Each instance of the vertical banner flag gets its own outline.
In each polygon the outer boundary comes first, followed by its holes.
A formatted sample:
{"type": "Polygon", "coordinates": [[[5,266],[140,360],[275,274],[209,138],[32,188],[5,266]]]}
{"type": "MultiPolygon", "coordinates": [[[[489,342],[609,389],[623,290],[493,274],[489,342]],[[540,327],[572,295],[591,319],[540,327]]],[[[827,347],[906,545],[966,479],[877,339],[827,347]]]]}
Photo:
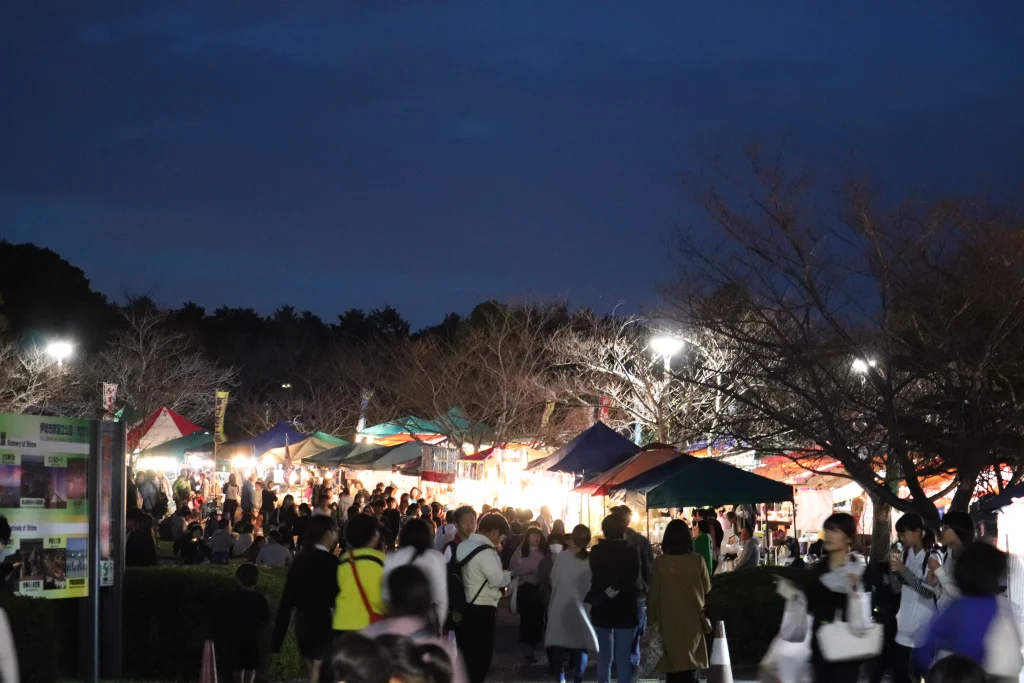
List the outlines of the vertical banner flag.
{"type": "Polygon", "coordinates": [[[544,410],[542,414],[540,428],[543,430],[548,424],[553,414],[555,407],[555,403],[552,401],[550,401],[545,404],[544,410]]]}
{"type": "Polygon", "coordinates": [[[599,419],[602,421],[606,421],[610,414],[611,398],[607,396],[600,396],[600,404],[599,419]]]}
{"type": "Polygon", "coordinates": [[[357,425],[357,433],[362,431],[366,425],[366,411],[372,396],[372,391],[364,391],[361,398],[360,405],[360,416],[357,425]]]}
{"type": "Polygon", "coordinates": [[[219,444],[226,442],[224,430],[224,425],[227,406],[228,402],[229,392],[223,391],[217,391],[215,402],[215,443],[219,444]]]}
{"type": "Polygon", "coordinates": [[[114,419],[114,408],[118,385],[114,384],[104,383],[102,393],[103,415],[103,420],[110,421],[114,419]]]}

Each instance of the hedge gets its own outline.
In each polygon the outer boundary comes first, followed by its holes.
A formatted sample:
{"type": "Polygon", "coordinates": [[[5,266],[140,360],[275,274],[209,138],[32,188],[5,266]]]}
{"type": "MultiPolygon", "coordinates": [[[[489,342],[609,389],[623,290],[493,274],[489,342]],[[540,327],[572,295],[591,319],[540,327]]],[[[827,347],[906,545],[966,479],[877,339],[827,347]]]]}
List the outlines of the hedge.
{"type": "MultiPolygon", "coordinates": [[[[214,639],[219,676],[231,681],[232,628],[237,625],[227,606],[238,588],[234,578],[235,566],[202,565],[194,567],[160,567],[128,570],[125,575],[124,612],[124,678],[140,680],[194,680],[200,672],[204,641],[214,639]]],[[[268,658],[268,676],[275,681],[303,677],[304,669],[293,635],[289,634],[279,654],[268,658]]],[[[261,569],[258,589],[267,597],[273,616],[284,585],[284,570],[261,569]]],[[[269,631],[265,636],[264,650],[269,652],[269,631]]]]}
{"type": "Polygon", "coordinates": [[[802,586],[806,578],[806,570],[772,566],[727,573],[713,577],[712,590],[708,595],[706,606],[713,621],[724,621],[732,662],[744,665],[755,665],[760,662],[778,631],[781,623],[784,601],[776,592],[774,576],[779,574],[802,586]]]}

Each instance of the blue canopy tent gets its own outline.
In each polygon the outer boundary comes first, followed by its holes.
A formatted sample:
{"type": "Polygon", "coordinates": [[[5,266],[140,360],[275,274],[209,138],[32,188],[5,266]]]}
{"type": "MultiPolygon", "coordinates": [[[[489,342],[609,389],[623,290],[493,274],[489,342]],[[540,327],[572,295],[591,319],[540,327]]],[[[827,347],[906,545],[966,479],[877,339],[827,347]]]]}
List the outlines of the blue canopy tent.
{"type": "Polygon", "coordinates": [[[980,501],[976,513],[995,511],[1012,504],[1015,498],[1024,498],[1024,482],[1005,488],[1002,493],[990,496],[980,501]]]}
{"type": "Polygon", "coordinates": [[[258,457],[270,450],[284,447],[288,445],[295,445],[307,439],[308,435],[301,433],[289,422],[282,420],[266,432],[249,439],[225,443],[221,448],[226,450],[251,448],[254,455],[258,457]]]}
{"type": "Polygon", "coordinates": [[[640,450],[635,444],[602,423],[597,422],[550,456],[530,465],[528,469],[538,469],[551,471],[596,474],[607,470],[620,464],[634,455],[640,450]]]}
{"type": "Polygon", "coordinates": [[[615,490],[633,491],[646,494],[646,509],[656,509],[690,507],[716,507],[728,504],[762,503],[792,501],[794,496],[792,486],[740,469],[719,460],[682,455],[677,458],[652,469],[616,486],[615,490]]]}

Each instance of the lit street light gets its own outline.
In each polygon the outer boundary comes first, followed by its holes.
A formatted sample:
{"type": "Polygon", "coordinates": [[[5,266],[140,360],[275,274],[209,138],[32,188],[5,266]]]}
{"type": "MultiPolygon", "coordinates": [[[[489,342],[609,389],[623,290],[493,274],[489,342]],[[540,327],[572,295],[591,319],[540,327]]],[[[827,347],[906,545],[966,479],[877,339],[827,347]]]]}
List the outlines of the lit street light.
{"type": "Polygon", "coordinates": [[[677,338],[666,336],[660,336],[652,338],[650,345],[653,351],[664,358],[664,365],[667,373],[670,369],[670,358],[681,351],[684,345],[684,341],[677,338]]]}
{"type": "Polygon", "coordinates": [[[869,368],[872,368],[876,366],[876,361],[872,359],[864,360],[866,359],[857,358],[852,363],[852,371],[862,374],[866,374],[869,368]]]}
{"type": "Polygon", "coordinates": [[[70,342],[59,340],[55,340],[48,344],[46,351],[48,355],[56,360],[57,364],[57,371],[58,397],[57,402],[58,416],[62,416],[62,407],[60,402],[63,398],[62,387],[62,368],[64,359],[70,357],[73,351],[73,346],[70,342]]]}
{"type": "Polygon", "coordinates": [[[56,360],[59,369],[62,367],[64,359],[70,357],[73,351],[73,345],[65,341],[56,340],[50,343],[46,349],[47,354],[56,360]]]}

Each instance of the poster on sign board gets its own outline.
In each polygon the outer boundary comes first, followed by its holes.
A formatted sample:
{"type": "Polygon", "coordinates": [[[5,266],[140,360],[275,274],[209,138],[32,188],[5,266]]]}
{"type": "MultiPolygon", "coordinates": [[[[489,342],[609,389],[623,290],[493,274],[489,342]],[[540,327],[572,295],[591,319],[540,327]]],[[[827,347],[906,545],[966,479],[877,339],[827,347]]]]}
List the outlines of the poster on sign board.
{"type": "Polygon", "coordinates": [[[11,544],[0,549],[0,561],[15,565],[7,587],[23,595],[46,598],[85,597],[88,592],[87,576],[88,544],[88,468],[93,424],[86,420],[27,415],[0,414],[0,514],[7,518],[12,530],[11,544]]]}

